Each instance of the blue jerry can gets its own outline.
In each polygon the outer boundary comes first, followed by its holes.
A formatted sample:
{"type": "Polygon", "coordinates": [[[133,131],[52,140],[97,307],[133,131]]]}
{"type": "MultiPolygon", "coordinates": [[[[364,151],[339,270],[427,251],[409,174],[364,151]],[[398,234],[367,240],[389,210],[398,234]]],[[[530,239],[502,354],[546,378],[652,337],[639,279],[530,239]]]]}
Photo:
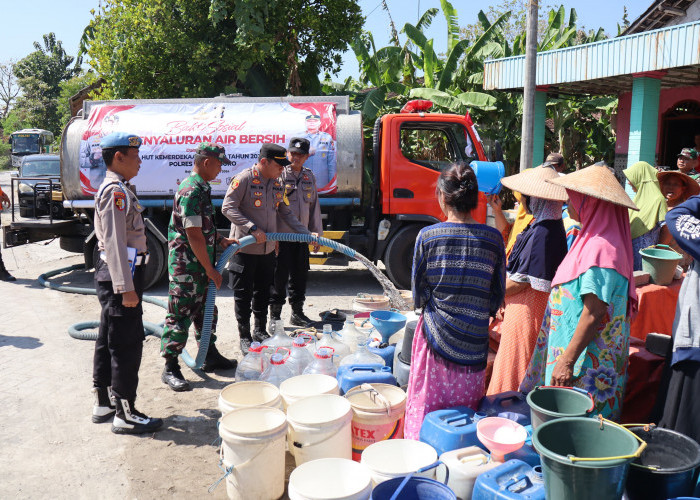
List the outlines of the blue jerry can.
{"type": "Polygon", "coordinates": [[[419,439],[435,448],[439,455],[445,452],[472,446],[477,446],[488,451],[478,439],[476,433],[476,423],[484,416],[465,406],[458,406],[452,408],[434,411],[427,414],[421,427],[419,439]]]}
{"type": "Polygon", "coordinates": [[[501,465],[482,474],[477,477],[473,491],[472,500],[545,500],[545,489],[540,466],[533,467],[520,460],[509,460],[501,465]]]}
{"type": "Polygon", "coordinates": [[[393,370],[394,356],[396,348],[396,344],[392,344],[387,346],[383,348],[375,347],[368,347],[368,349],[371,353],[376,354],[380,356],[384,359],[386,366],[393,370]]]}
{"type": "Polygon", "coordinates": [[[382,383],[396,386],[397,382],[389,367],[378,364],[352,364],[350,365],[343,365],[339,367],[336,376],[341,394],[344,394],[351,389],[364,383],[382,383]]]}
{"type": "Polygon", "coordinates": [[[520,392],[514,391],[510,391],[502,393],[483,397],[478,407],[478,411],[489,416],[499,416],[513,420],[525,426],[530,424],[530,408],[527,402],[526,395],[520,392]]]}
{"type": "Polygon", "coordinates": [[[506,455],[504,457],[506,461],[516,459],[524,462],[533,467],[541,465],[541,460],[539,455],[532,444],[532,425],[526,425],[525,428],[527,432],[527,438],[522,448],[506,455]]]}

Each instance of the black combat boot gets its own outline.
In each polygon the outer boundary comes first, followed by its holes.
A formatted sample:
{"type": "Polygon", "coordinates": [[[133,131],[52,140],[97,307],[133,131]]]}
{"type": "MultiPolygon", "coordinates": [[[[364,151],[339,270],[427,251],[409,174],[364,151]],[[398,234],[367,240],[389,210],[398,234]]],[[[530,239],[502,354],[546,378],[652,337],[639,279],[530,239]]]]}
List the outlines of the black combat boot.
{"type": "Polygon", "coordinates": [[[269,312],[271,320],[280,320],[281,318],[282,306],[283,308],[282,304],[271,304],[269,308],[270,310],[269,312]]]}
{"type": "Polygon", "coordinates": [[[314,322],[304,314],[303,309],[303,302],[297,302],[291,304],[292,308],[292,314],[290,320],[290,324],[297,326],[301,326],[305,327],[314,322]]]}
{"type": "Polygon", "coordinates": [[[2,255],[0,252],[0,281],[4,281],[11,282],[16,281],[16,278],[9,273],[6,269],[4,263],[2,259],[2,255]]]}
{"type": "Polygon", "coordinates": [[[237,360],[230,360],[226,358],[220,353],[214,344],[210,344],[203,364],[201,369],[205,372],[213,372],[218,369],[225,370],[235,370],[237,366],[237,360]]]}
{"type": "Polygon", "coordinates": [[[116,409],[115,399],[111,392],[111,389],[107,387],[93,387],[92,391],[95,399],[92,414],[92,423],[104,423],[111,419],[115,413],[116,409]]]}
{"type": "Polygon", "coordinates": [[[162,419],[149,417],[135,409],[134,401],[116,398],[116,412],[111,429],[113,433],[120,434],[139,434],[153,432],[159,429],[163,423],[162,419]]]}
{"type": "Polygon", "coordinates": [[[161,377],[162,382],[169,386],[174,391],[179,392],[188,391],[191,389],[190,385],[181,372],[177,357],[167,357],[165,363],[165,367],[161,377]]]}
{"type": "Polygon", "coordinates": [[[250,329],[250,325],[248,321],[244,322],[238,320],[238,330],[239,334],[240,346],[242,352],[244,356],[248,353],[252,341],[250,329]]]}
{"type": "Polygon", "coordinates": [[[255,316],[254,323],[254,330],[252,336],[253,341],[263,342],[270,337],[266,331],[266,316],[255,316]]]}

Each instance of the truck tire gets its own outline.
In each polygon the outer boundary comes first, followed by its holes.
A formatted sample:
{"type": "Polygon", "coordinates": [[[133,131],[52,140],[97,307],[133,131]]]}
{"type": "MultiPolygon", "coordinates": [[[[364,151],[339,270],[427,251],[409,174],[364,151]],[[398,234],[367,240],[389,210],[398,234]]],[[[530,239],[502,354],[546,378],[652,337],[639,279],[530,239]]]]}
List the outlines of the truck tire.
{"type": "Polygon", "coordinates": [[[411,289],[411,281],[412,263],[415,243],[418,233],[423,226],[418,225],[410,225],[399,230],[390,241],[386,248],[383,261],[390,279],[399,289],[411,289]]]}

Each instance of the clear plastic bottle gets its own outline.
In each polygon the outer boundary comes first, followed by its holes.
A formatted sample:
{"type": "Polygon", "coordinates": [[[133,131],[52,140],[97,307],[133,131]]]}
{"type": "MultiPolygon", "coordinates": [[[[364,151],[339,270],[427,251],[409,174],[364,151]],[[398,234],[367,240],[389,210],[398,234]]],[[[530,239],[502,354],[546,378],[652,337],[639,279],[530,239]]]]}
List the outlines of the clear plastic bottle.
{"type": "Polygon", "coordinates": [[[337,369],[333,362],[334,350],[330,347],[320,347],[314,355],[314,360],[304,369],[303,374],[323,374],[336,377],[337,369]]]}
{"type": "Polygon", "coordinates": [[[249,352],[238,365],[235,374],[235,379],[237,382],[242,381],[259,380],[261,373],[267,368],[269,364],[267,357],[263,355],[263,351],[264,347],[258,342],[253,342],[249,348],[249,352]]]}
{"type": "Polygon", "coordinates": [[[287,335],[284,329],[284,324],[283,320],[275,320],[275,330],[274,335],[263,342],[264,347],[268,348],[266,354],[269,356],[279,348],[282,347],[291,350],[293,339],[287,335]]]}
{"type": "Polygon", "coordinates": [[[275,353],[273,353],[270,360],[270,365],[262,373],[259,380],[268,382],[278,387],[285,380],[292,377],[293,373],[286,364],[287,359],[289,358],[290,352],[288,348],[278,348],[275,353]]]}
{"type": "Polygon", "coordinates": [[[359,345],[367,339],[367,334],[360,331],[355,325],[354,315],[347,315],[343,328],[340,332],[342,336],[342,342],[349,348],[351,353],[356,352],[359,345]]]}
{"type": "Polygon", "coordinates": [[[334,351],[333,362],[336,368],[340,365],[340,361],[346,356],[350,354],[350,349],[345,343],[335,337],[331,324],[323,324],[323,335],[316,345],[317,349],[316,352],[323,347],[331,347],[334,351]]]}
{"type": "Polygon", "coordinates": [[[293,340],[293,343],[290,356],[286,363],[292,372],[294,376],[302,374],[304,370],[314,359],[313,355],[307,350],[306,346],[312,342],[311,336],[308,334],[301,334],[293,340]]]}
{"type": "Polygon", "coordinates": [[[364,341],[358,344],[356,352],[342,359],[339,366],[349,365],[372,364],[379,364],[383,366],[386,364],[384,359],[377,354],[373,353],[368,350],[369,339],[365,337],[364,341]]]}

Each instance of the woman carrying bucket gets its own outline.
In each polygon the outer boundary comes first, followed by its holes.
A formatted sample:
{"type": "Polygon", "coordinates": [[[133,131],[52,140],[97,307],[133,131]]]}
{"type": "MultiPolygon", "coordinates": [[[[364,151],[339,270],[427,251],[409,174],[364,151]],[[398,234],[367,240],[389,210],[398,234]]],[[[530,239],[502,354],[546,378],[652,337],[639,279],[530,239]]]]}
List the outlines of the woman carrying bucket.
{"type": "Polygon", "coordinates": [[[580,233],[555,274],[547,307],[527,374],[520,388],[527,393],[539,385],[577,386],[589,392],[595,400],[595,412],[607,418],[619,419],[626,379],[629,344],[629,316],[636,311],[637,299],[633,276],[633,264],[628,209],[635,210],[635,206],[608,168],[602,165],[595,165],[547,182],[566,188],[571,204],[579,215],[582,226],[580,233]]]}
{"type": "Polygon", "coordinates": [[[463,405],[475,408],[484,393],[484,376],[487,359],[489,318],[495,315],[503,301],[505,292],[505,261],[503,236],[495,229],[478,223],[471,217],[471,211],[477,207],[478,191],[476,176],[471,168],[462,164],[455,164],[441,173],[437,183],[436,195],[447,221],[421,229],[416,241],[413,264],[412,289],[416,308],[422,308],[423,312],[416,327],[412,348],[412,360],[409,377],[404,436],[416,440],[425,415],[434,410],[463,405]]]}
{"type": "Polygon", "coordinates": [[[518,236],[507,266],[505,309],[501,328],[501,339],[494,364],[492,377],[487,391],[488,395],[517,390],[525,375],[543,319],[554,275],[567,252],[566,236],[562,220],[562,203],[567,200],[566,190],[562,187],[547,183],[544,179],[552,179],[560,177],[553,167],[542,166],[502,179],[503,185],[525,195],[523,203],[535,221],[518,236]]]}

